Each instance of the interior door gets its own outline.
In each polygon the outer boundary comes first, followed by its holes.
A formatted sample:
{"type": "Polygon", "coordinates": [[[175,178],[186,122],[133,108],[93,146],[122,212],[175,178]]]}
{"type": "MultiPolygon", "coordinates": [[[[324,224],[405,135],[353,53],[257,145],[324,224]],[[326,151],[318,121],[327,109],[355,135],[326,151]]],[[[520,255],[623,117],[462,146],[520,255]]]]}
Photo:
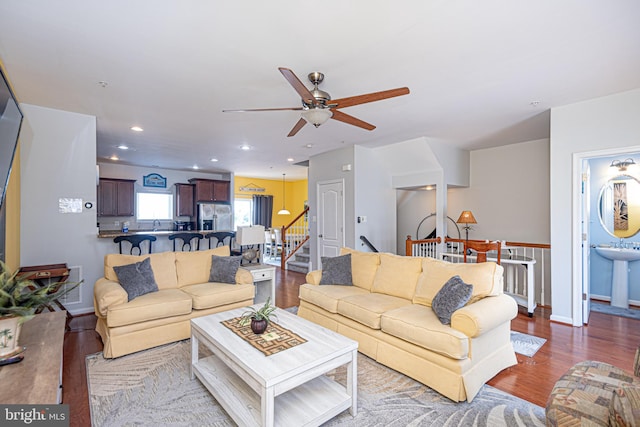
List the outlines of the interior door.
{"type": "Polygon", "coordinates": [[[589,231],[590,227],[590,169],[588,160],[584,159],[582,161],[581,211],[582,249],[582,289],[583,299],[582,316],[584,325],[588,323],[590,312],[590,235],[589,231]]]}
{"type": "MultiPolygon", "coordinates": [[[[334,181],[319,183],[318,188],[318,257],[324,256],[329,257],[333,257],[339,255],[340,249],[344,244],[344,211],[343,180],[334,181]]],[[[318,258],[317,265],[320,265],[318,258]]]]}

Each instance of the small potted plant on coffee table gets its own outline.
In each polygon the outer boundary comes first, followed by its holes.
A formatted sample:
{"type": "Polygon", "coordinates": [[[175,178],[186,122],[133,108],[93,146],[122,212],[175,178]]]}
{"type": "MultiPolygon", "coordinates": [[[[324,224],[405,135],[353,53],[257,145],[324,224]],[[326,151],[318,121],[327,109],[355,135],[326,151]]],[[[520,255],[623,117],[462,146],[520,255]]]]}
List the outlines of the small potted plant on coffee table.
{"type": "Polygon", "coordinates": [[[268,298],[264,305],[259,308],[251,307],[241,316],[240,323],[243,325],[250,321],[251,330],[258,335],[263,334],[266,330],[269,324],[274,318],[277,319],[277,316],[274,312],[276,307],[270,303],[270,298],[268,298]]]}

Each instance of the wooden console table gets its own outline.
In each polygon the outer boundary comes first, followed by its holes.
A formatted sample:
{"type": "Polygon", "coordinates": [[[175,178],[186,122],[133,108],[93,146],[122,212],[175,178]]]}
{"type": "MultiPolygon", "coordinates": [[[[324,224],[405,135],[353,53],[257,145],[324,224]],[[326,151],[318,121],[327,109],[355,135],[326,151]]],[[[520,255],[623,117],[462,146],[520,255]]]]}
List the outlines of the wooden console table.
{"type": "Polygon", "coordinates": [[[21,362],[0,367],[0,384],[6,385],[0,388],[0,404],[58,404],[62,402],[62,371],[63,349],[66,315],[65,311],[39,313],[32,319],[23,324],[19,339],[19,345],[28,347],[24,353],[24,358],[21,362]]]}

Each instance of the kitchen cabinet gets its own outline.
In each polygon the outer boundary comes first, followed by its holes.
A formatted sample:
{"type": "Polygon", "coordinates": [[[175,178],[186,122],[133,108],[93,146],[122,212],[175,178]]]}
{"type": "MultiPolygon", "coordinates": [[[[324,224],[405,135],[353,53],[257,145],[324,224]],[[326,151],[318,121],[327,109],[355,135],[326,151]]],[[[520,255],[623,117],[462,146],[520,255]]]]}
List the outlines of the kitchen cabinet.
{"type": "Polygon", "coordinates": [[[195,198],[198,203],[203,202],[230,203],[231,199],[230,192],[230,181],[199,179],[190,179],[189,182],[195,185],[195,198]]]}
{"type": "Polygon", "coordinates": [[[135,180],[114,179],[108,178],[102,178],[99,180],[98,193],[98,216],[134,216],[134,186],[135,180]]]}
{"type": "Polygon", "coordinates": [[[195,215],[194,210],[194,185],[190,184],[176,183],[176,216],[187,216],[191,217],[195,215]]]}

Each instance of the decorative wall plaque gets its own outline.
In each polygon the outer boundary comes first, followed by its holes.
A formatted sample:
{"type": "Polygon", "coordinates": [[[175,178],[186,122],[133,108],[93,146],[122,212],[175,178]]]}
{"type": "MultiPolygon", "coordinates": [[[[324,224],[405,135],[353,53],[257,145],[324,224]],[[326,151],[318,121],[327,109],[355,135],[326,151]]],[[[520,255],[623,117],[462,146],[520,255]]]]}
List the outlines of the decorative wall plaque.
{"type": "Polygon", "coordinates": [[[143,177],[143,186],[148,187],[163,188],[167,188],[167,179],[156,173],[152,173],[143,177]]]}

